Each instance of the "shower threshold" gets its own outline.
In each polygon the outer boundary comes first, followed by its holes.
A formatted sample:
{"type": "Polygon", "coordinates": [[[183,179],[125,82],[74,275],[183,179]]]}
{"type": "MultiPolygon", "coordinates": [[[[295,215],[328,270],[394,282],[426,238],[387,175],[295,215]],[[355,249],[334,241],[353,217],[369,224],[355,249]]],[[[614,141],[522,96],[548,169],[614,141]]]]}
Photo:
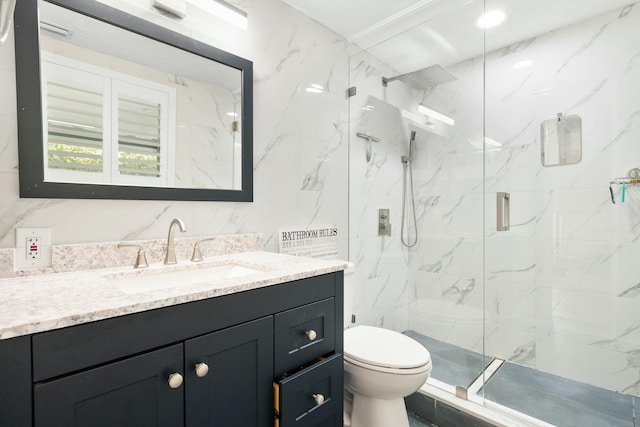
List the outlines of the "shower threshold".
{"type": "MultiPolygon", "coordinates": [[[[416,392],[433,400],[436,406],[443,404],[466,414],[471,418],[482,422],[485,424],[474,423],[473,426],[479,425],[502,427],[555,427],[555,425],[550,424],[484,398],[478,395],[469,395],[468,400],[462,399],[456,396],[456,387],[447,384],[431,378],[416,392]]],[[[412,412],[419,413],[419,411],[411,408],[408,404],[408,409],[412,412]]],[[[437,424],[443,427],[447,425],[438,419],[442,424],[437,424]]]]}

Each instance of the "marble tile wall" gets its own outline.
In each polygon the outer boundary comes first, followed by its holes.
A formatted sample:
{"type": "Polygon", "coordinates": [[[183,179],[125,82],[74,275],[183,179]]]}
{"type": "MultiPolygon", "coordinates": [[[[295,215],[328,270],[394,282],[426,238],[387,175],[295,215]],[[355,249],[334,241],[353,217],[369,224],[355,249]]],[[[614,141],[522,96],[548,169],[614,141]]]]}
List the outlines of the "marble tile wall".
{"type": "Polygon", "coordinates": [[[640,111],[636,96],[640,78],[640,6],[636,4],[490,53],[486,57],[486,136],[501,145],[486,145],[486,200],[482,190],[482,155],[474,145],[482,139],[482,118],[473,113],[482,109],[482,57],[447,68],[460,79],[439,87],[424,98],[459,120],[453,137],[440,147],[434,143],[428,148],[433,164],[419,185],[422,206],[420,221],[423,238],[410,266],[415,282],[415,294],[420,304],[413,305],[413,313],[420,313],[421,305],[430,307],[432,314],[421,332],[475,350],[482,350],[482,333],[477,322],[483,311],[486,318],[485,353],[566,377],[627,394],[640,395],[640,337],[639,284],[640,189],[629,188],[625,204],[611,204],[607,186],[611,179],[622,175],[640,163],[640,111]],[[582,160],[579,164],[544,168],[540,161],[540,123],[561,113],[582,116],[582,160]],[[495,194],[498,190],[511,192],[511,231],[502,234],[495,231],[495,194]],[[486,232],[484,297],[482,286],[482,230],[486,232]],[[512,65],[527,58],[534,61],[531,68],[515,70],[512,65]],[[447,314],[433,319],[438,312],[447,314]],[[487,208],[483,219],[483,201],[487,208]]]}
{"type": "Polygon", "coordinates": [[[164,238],[171,218],[180,217],[188,226],[187,236],[260,232],[264,234],[266,250],[277,251],[276,233],[279,229],[312,227],[317,225],[338,227],[340,240],[339,257],[347,259],[348,153],[347,135],[348,105],[345,93],[348,83],[348,61],[350,46],[340,37],[277,0],[240,0],[231,2],[247,12],[249,21],[248,29],[244,31],[192,9],[184,20],[176,20],[153,9],[148,2],[129,0],[103,0],[108,4],[253,61],[254,65],[254,203],[32,199],[20,199],[18,188],[18,168],[14,52],[12,35],[5,46],[0,47],[0,184],[0,248],[15,247],[15,227],[51,227],[53,245],[164,238]],[[304,89],[313,83],[322,85],[326,90],[320,94],[307,93],[304,89]]]}

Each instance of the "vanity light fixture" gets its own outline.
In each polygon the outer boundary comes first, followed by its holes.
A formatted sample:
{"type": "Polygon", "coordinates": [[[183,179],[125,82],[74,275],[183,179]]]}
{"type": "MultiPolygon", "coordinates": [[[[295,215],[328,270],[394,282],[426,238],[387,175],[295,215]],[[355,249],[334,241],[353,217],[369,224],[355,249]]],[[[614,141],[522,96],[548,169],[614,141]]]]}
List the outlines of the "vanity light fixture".
{"type": "Polygon", "coordinates": [[[428,108],[422,105],[418,105],[418,111],[423,114],[429,117],[440,121],[448,125],[453,126],[456,124],[454,119],[436,111],[428,108]]]}
{"type": "Polygon", "coordinates": [[[226,115],[230,117],[234,117],[234,118],[239,116],[239,114],[234,112],[227,112],[226,115]]]}
{"type": "Polygon", "coordinates": [[[494,10],[485,13],[479,17],[477,21],[476,20],[476,25],[481,28],[485,29],[494,27],[500,24],[505,20],[506,16],[505,12],[501,10],[494,10]]]}
{"type": "Polygon", "coordinates": [[[73,34],[73,30],[63,26],[53,23],[41,20],[40,23],[40,28],[45,31],[65,37],[69,37],[73,34]]]}
{"type": "Polygon", "coordinates": [[[230,4],[223,0],[187,0],[193,5],[244,30],[246,30],[248,26],[247,13],[244,11],[230,4]]]}

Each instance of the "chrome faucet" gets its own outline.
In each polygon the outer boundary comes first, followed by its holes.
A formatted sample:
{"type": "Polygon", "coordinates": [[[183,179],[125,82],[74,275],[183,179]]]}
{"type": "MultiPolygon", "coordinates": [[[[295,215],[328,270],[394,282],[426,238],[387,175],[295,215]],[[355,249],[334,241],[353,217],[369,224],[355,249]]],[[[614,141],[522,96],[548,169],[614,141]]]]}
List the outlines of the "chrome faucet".
{"type": "Polygon", "coordinates": [[[177,263],[175,254],[174,237],[174,226],[177,225],[179,226],[181,232],[186,232],[187,228],[185,224],[182,220],[178,218],[174,218],[171,222],[169,228],[165,257],[164,263],[165,265],[177,263]]]}

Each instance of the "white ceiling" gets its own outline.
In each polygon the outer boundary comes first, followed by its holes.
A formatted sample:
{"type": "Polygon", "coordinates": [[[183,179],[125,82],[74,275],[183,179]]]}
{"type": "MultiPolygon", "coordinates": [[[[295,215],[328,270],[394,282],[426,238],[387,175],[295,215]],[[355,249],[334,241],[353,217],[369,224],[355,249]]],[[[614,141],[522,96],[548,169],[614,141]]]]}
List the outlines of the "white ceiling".
{"type": "MultiPolygon", "coordinates": [[[[398,71],[404,73],[423,68],[437,63],[446,66],[480,55],[483,51],[482,31],[474,24],[484,8],[483,0],[281,0],[344,37],[350,42],[368,51],[398,71]]],[[[486,0],[486,10],[503,9],[508,16],[503,24],[486,31],[486,50],[491,51],[569,25],[576,23],[615,9],[621,9],[634,0],[486,0]]]]}

